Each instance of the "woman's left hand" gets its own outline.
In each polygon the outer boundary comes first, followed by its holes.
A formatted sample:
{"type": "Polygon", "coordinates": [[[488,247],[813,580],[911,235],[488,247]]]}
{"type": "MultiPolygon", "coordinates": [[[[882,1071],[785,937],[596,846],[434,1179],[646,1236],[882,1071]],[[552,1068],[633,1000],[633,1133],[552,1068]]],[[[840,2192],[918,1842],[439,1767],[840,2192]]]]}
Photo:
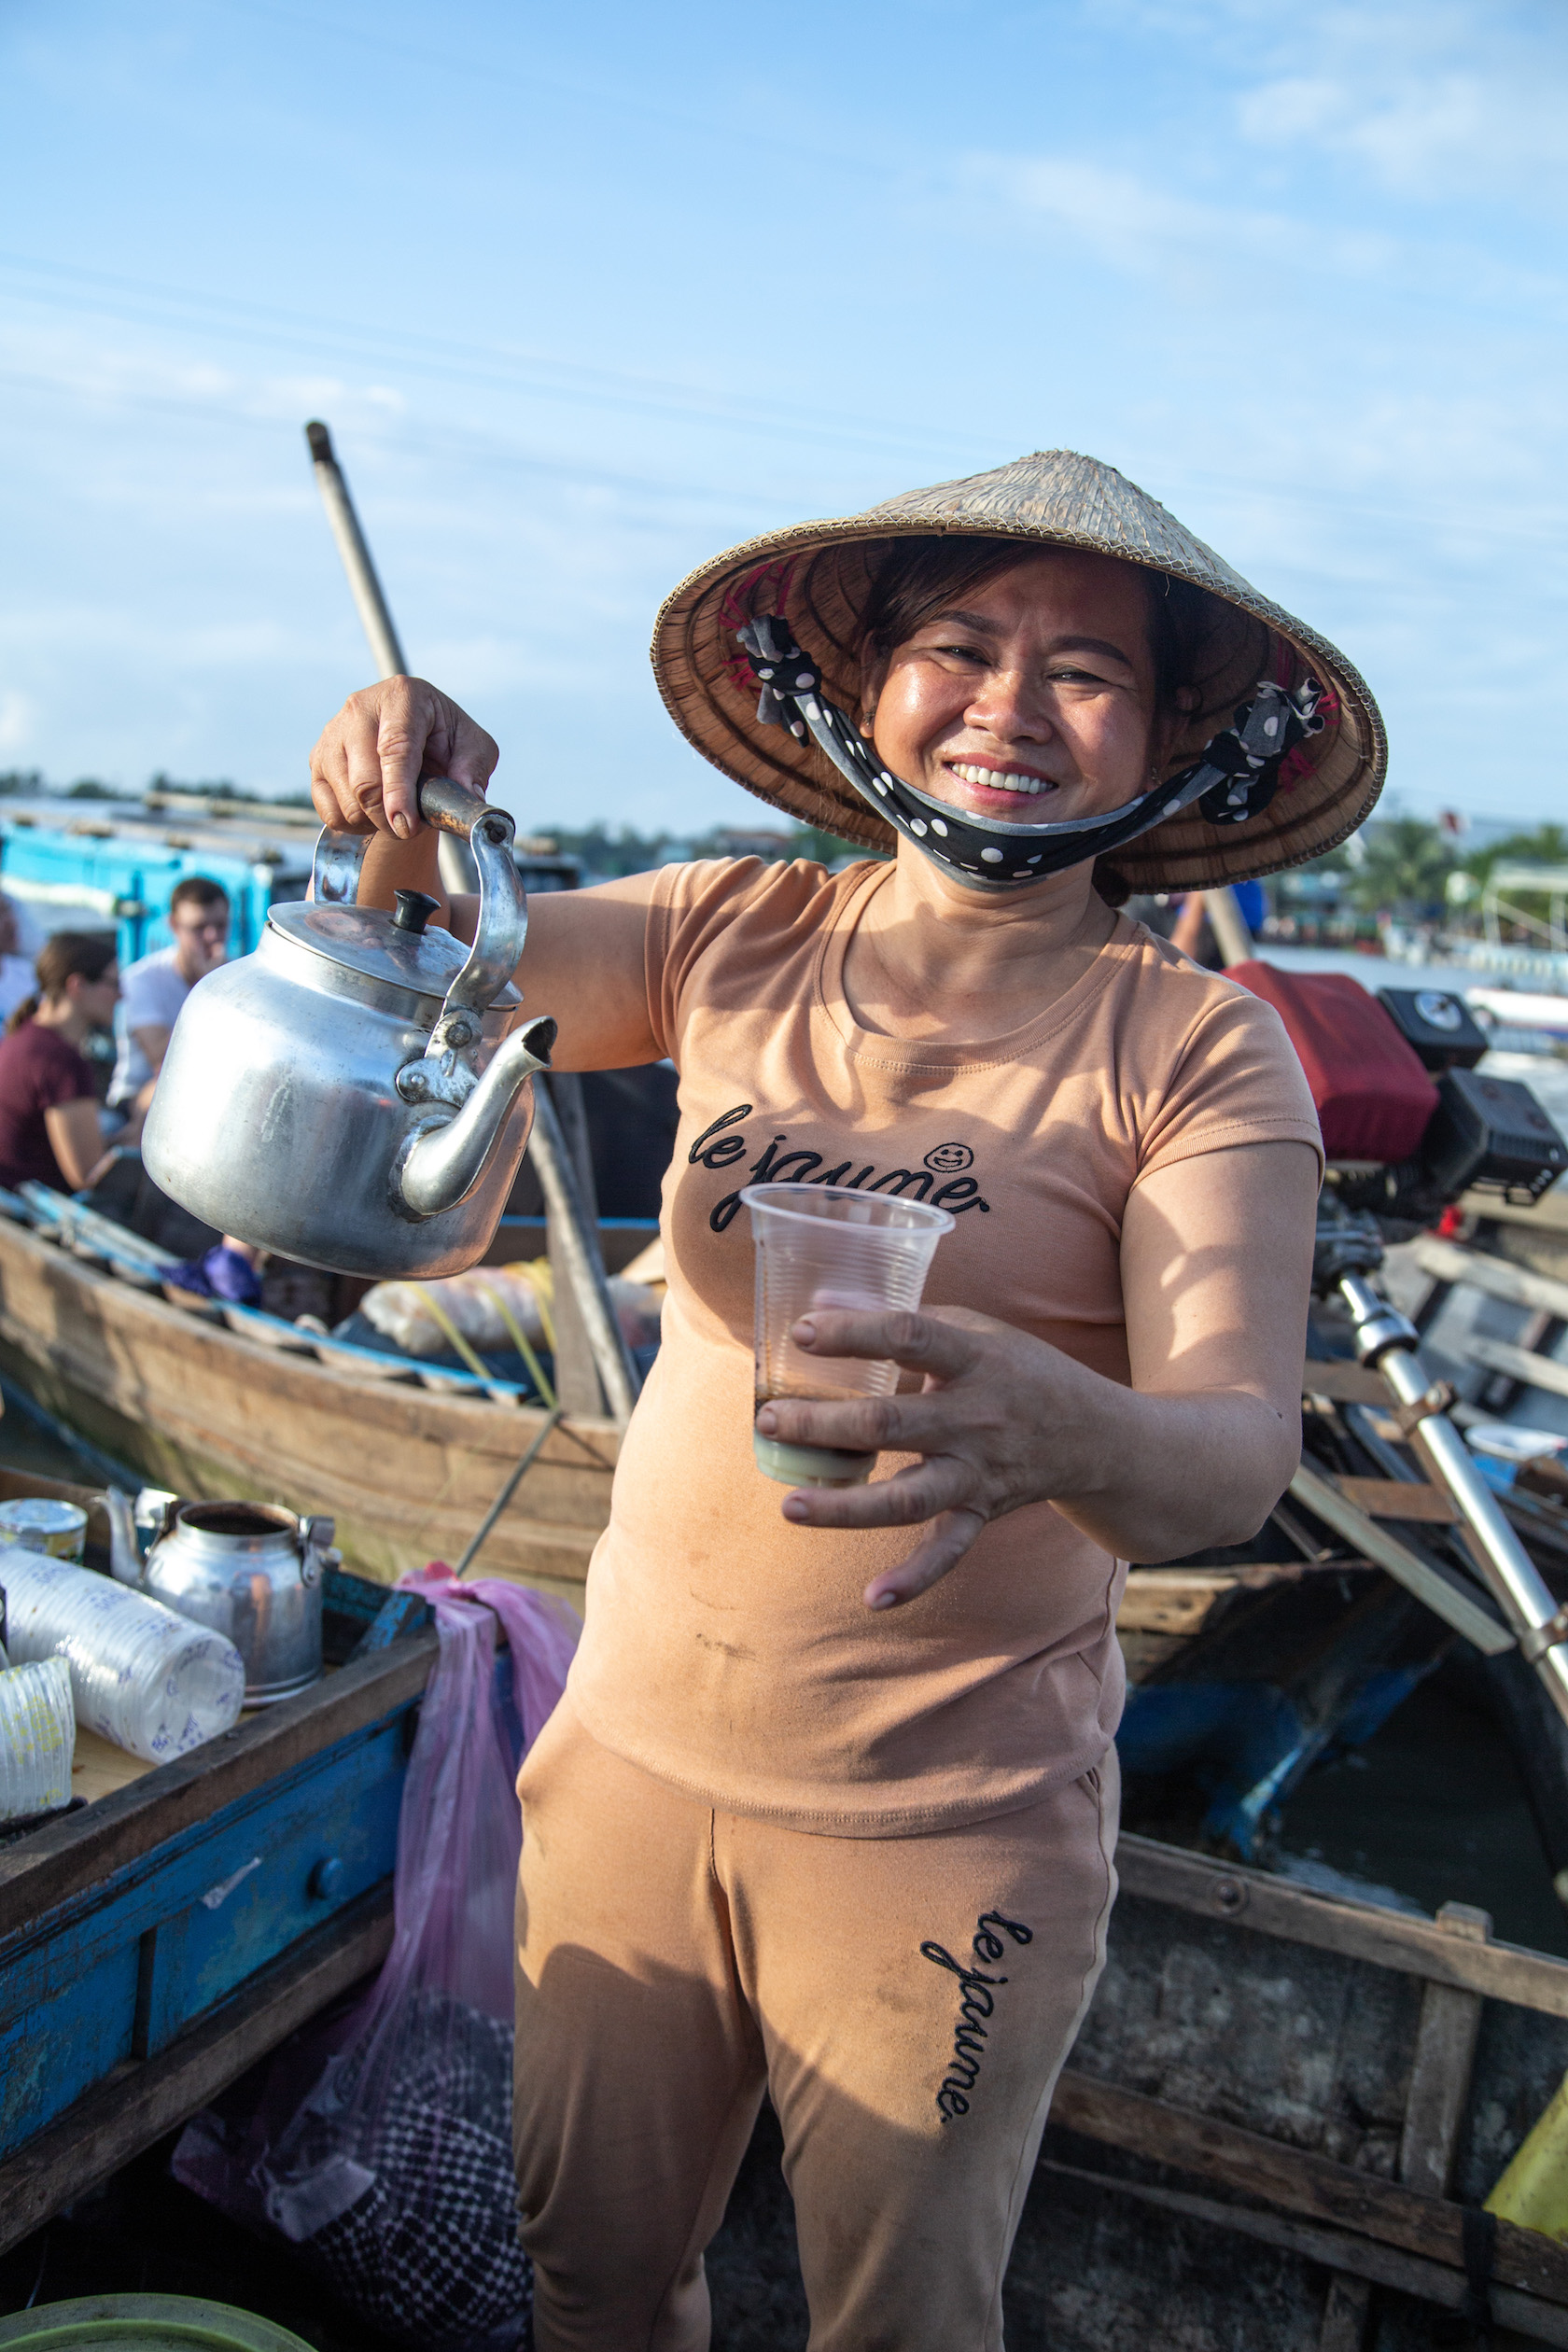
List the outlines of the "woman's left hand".
{"type": "Polygon", "coordinates": [[[1103,1452],[1107,1411],[1113,1414],[1116,1388],[1048,1344],[996,1320],[962,1309],[936,1309],[914,1313],[816,1309],[792,1328],[793,1343],[809,1355],[889,1359],[924,1377],[919,1393],[836,1403],[778,1397],[761,1407],[756,1426],[786,1442],[860,1451],[903,1451],[924,1457],[888,1479],[847,1489],[795,1489],[781,1505],[788,1520],[819,1529],[931,1524],[920,1544],[897,1568],[879,1575],[864,1590],[867,1605],[882,1609],[917,1596],[958,1565],[985,1524],[1023,1505],[1093,1488],[1096,1458],[1103,1452]]]}

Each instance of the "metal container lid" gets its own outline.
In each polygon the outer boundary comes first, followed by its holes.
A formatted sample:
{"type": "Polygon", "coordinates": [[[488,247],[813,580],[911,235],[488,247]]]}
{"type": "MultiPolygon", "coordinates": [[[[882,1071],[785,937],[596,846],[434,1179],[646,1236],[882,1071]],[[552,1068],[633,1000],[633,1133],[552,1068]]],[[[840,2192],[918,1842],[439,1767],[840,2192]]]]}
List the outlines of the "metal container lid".
{"type": "MultiPolygon", "coordinates": [[[[470,949],[444,929],[402,927],[392,915],[379,908],[291,901],[270,908],[268,928],[293,944],[369,978],[440,1002],[469,958],[470,949]]],[[[492,1007],[514,1007],[522,1001],[508,980],[490,1000],[492,1007]]]]}
{"type": "Polygon", "coordinates": [[[85,1529],[88,1516],[80,1506],[56,1498],[21,1498],[0,1504],[0,1529],[10,1530],[21,1528],[35,1529],[53,1533],[76,1533],[85,1529]]]}

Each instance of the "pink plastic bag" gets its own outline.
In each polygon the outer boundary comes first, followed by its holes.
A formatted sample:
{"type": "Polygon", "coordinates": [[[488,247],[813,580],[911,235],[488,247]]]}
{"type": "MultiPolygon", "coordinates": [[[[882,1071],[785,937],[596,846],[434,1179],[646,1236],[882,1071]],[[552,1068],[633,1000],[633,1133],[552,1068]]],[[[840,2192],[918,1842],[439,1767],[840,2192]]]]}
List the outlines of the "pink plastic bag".
{"type": "Polygon", "coordinates": [[[580,1631],[572,1611],[500,1579],[460,1584],[440,1565],[401,1582],[432,1604],[441,1656],[425,1696],[400,1806],[392,1951],[370,1993],[332,2023],[307,2028],[273,2058],[261,2095],[221,2101],[193,2120],[175,2150],[175,2176],[243,2222],[281,2231],[324,2275],[339,2297],[389,2336],[425,2352],[517,2352],[530,2338],[531,2279],[517,2235],[510,2140],[513,1913],[522,1826],[513,1785],[519,1764],[559,1698],[580,1631]],[[510,1659],[497,1659],[497,1626],[505,1631],[510,1659]]]}

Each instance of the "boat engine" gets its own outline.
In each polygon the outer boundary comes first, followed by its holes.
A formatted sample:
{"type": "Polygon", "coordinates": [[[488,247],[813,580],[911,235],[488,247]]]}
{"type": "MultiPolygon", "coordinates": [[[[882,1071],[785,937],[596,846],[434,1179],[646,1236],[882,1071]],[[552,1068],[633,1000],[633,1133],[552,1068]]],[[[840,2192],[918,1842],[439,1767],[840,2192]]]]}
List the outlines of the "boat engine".
{"type": "MultiPolygon", "coordinates": [[[[1287,973],[1255,960],[1231,966],[1227,974],[1276,1007],[1304,1066],[1319,1113],[1327,1161],[1323,1206],[1375,1216],[1382,1240],[1405,1239],[1433,1224],[1467,1191],[1494,1192],[1515,1205],[1533,1205],[1568,1169],[1568,1144],[1528,1085],[1478,1071],[1488,1041],[1461,997],[1434,989],[1366,989],[1346,976],[1287,973]]],[[[1342,1232],[1342,1221],[1332,1216],[1320,1222],[1342,1232]]]]}

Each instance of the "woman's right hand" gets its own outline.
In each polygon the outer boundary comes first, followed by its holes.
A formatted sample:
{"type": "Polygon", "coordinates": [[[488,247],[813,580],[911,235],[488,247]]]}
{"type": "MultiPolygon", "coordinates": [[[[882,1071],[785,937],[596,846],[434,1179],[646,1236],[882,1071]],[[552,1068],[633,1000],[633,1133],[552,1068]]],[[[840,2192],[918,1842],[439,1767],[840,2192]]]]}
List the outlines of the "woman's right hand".
{"type": "Polygon", "coordinates": [[[500,756],[494,739],[448,697],[424,679],[398,676],[355,693],[322,732],[311,758],[312,799],[325,825],[348,833],[380,832],[408,841],[421,827],[416,788],[426,777],[443,777],[484,790],[500,756]]]}

